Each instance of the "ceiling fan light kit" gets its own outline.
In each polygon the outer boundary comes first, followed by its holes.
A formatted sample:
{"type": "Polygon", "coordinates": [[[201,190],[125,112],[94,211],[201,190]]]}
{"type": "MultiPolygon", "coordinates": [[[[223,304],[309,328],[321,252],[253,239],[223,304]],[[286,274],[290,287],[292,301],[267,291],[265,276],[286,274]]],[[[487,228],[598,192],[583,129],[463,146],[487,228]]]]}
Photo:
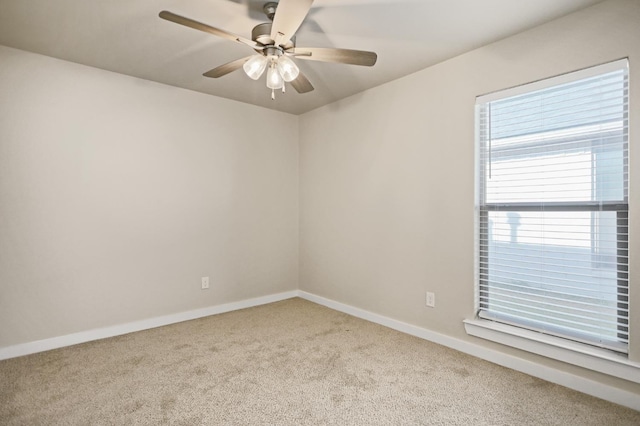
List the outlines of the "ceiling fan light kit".
{"type": "Polygon", "coordinates": [[[275,47],[268,47],[263,50],[263,54],[259,54],[249,57],[243,65],[243,69],[247,75],[254,80],[258,80],[268,67],[266,86],[272,90],[272,99],[275,99],[275,89],[284,89],[284,82],[291,82],[297,78],[300,71],[296,64],[291,59],[284,55],[282,50],[275,47]]]}
{"type": "Polygon", "coordinates": [[[280,89],[285,92],[285,82],[291,84],[298,93],[306,93],[315,89],[290,57],[308,60],[366,66],[374,66],[378,56],[373,52],[333,48],[296,48],[295,34],[306,17],[314,0],[280,0],[279,3],[269,2],[264,5],[263,9],[268,19],[274,21],[257,25],[253,28],[251,40],[167,11],[160,12],[159,16],[163,19],[186,26],[243,44],[253,48],[256,54],[224,64],[203,74],[205,77],[219,78],[240,68],[253,80],[258,80],[267,69],[266,85],[271,91],[271,97],[275,100],[275,90],[280,89]]]}

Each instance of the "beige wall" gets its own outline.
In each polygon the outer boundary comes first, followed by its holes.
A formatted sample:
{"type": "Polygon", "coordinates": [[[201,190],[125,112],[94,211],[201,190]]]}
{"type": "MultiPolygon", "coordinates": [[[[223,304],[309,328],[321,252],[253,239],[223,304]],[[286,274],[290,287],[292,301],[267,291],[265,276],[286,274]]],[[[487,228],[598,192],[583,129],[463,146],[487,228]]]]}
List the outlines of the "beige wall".
{"type": "MultiPolygon", "coordinates": [[[[624,0],[603,3],[518,35],[476,50],[409,76],[300,116],[300,289],[431,330],[557,368],[640,394],[638,385],[556,362],[467,336],[463,327],[463,318],[474,318],[474,104],[476,96],[628,56],[631,64],[631,233],[640,236],[640,132],[632,131],[640,126],[640,80],[640,1],[624,0]],[[436,308],[425,308],[426,290],[436,292],[436,308]]],[[[634,238],[631,244],[631,296],[640,294],[640,239],[634,238]]],[[[640,314],[632,317],[632,359],[640,360],[640,314]]],[[[633,312],[640,312],[640,298],[635,297],[632,306],[633,312]]]]}
{"type": "MultiPolygon", "coordinates": [[[[631,128],[640,128],[640,79],[640,2],[633,0],[607,2],[461,56],[415,74],[298,117],[280,113],[7,48],[0,47],[0,343],[2,347],[255,297],[297,288],[428,329],[640,394],[637,385],[466,336],[461,320],[474,317],[474,251],[474,100],[478,95],[627,56],[631,58],[631,128]],[[426,309],[424,299],[426,290],[436,292],[436,309],[426,309]],[[211,276],[211,290],[200,291],[200,276],[211,276]],[[270,132],[255,123],[270,123],[270,132]]],[[[631,174],[632,233],[640,234],[640,173],[631,174]]],[[[639,293],[640,250],[637,237],[631,244],[632,294],[639,293]]],[[[640,359],[640,314],[632,317],[632,356],[640,359]]],[[[631,168],[640,171],[639,137],[632,132],[631,168]]],[[[634,298],[632,310],[640,312],[640,298],[634,298]]]]}
{"type": "Polygon", "coordinates": [[[0,347],[287,291],[297,289],[298,218],[298,117],[7,48],[0,46],[0,347]],[[205,292],[199,288],[202,275],[211,277],[211,288],[205,292]],[[269,123],[270,132],[255,123],[269,123]]]}

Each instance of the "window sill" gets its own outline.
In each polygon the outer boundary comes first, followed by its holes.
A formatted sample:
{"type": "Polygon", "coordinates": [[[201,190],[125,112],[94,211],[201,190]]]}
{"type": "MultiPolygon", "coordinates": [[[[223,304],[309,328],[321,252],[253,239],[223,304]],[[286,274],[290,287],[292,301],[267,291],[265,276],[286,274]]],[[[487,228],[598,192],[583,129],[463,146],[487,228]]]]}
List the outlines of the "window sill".
{"type": "Polygon", "coordinates": [[[554,359],[640,384],[640,363],[629,361],[625,356],[606,350],[524,329],[481,319],[464,320],[464,324],[467,334],[554,359]]]}

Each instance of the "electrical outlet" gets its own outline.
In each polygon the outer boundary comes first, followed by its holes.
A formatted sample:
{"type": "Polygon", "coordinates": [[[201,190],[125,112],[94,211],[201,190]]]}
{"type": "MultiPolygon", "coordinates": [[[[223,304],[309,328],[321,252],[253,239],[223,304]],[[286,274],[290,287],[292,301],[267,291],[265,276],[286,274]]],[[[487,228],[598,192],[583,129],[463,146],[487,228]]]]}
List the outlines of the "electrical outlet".
{"type": "Polygon", "coordinates": [[[201,288],[204,289],[209,289],[209,277],[202,277],[201,280],[201,288]]]}
{"type": "Polygon", "coordinates": [[[426,295],[426,306],[429,307],[435,307],[435,294],[432,292],[427,292],[426,295]]]}

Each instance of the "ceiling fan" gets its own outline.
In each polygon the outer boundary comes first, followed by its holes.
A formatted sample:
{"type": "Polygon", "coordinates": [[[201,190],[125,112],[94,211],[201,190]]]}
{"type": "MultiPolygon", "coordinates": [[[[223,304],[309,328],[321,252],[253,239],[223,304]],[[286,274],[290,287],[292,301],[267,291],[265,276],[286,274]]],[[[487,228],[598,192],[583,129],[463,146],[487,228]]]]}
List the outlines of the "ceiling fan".
{"type": "Polygon", "coordinates": [[[259,24],[253,28],[251,40],[168,11],[161,11],[159,16],[166,20],[247,45],[255,50],[255,54],[221,65],[203,74],[205,77],[219,78],[242,67],[249,77],[256,80],[267,70],[266,86],[271,90],[271,98],[275,99],[274,90],[279,89],[285,90],[285,82],[290,83],[298,93],[306,93],[315,89],[291,58],[366,66],[373,66],[377,59],[377,53],[365,51],[333,48],[304,48],[296,47],[295,34],[306,17],[314,0],[280,0],[279,3],[269,2],[264,5],[263,10],[271,22],[259,24]]]}

